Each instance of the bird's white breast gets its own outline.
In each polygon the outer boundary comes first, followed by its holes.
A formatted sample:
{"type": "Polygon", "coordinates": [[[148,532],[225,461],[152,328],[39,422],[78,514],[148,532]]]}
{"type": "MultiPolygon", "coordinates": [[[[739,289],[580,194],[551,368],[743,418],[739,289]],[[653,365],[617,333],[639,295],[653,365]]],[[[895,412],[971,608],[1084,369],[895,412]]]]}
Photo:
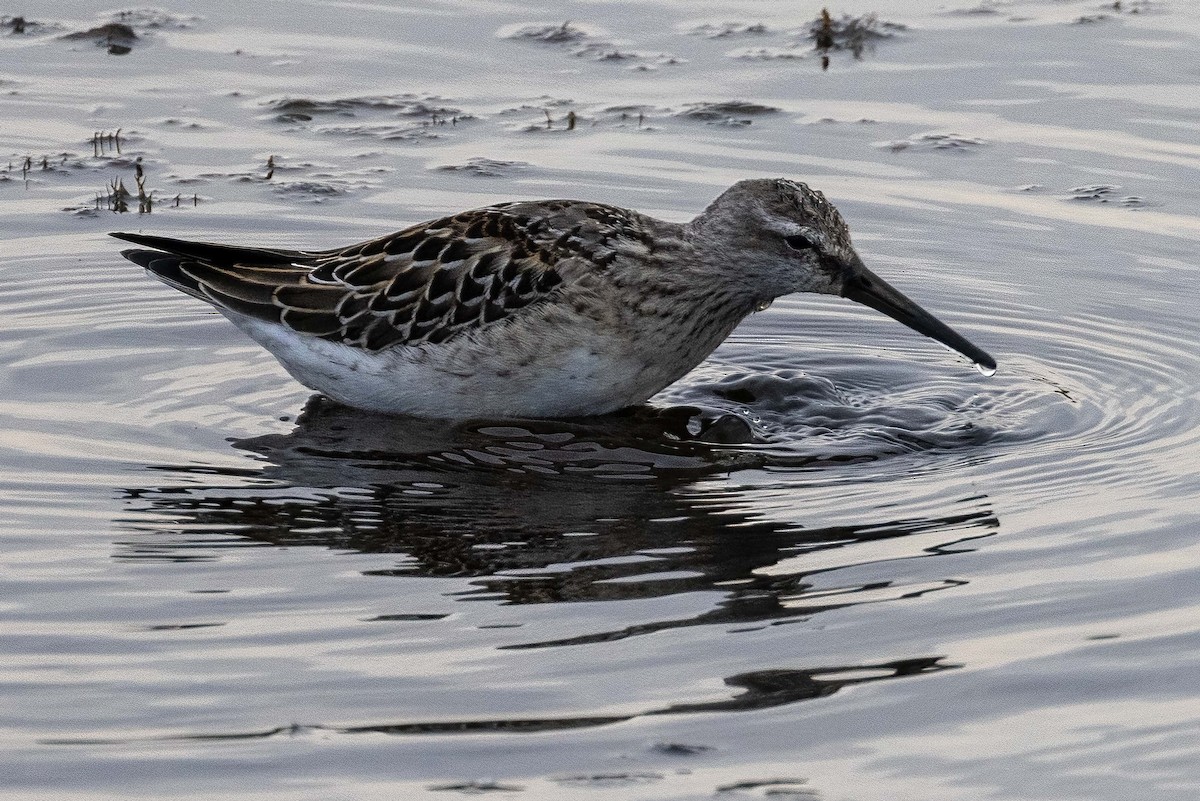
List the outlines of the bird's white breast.
{"type": "Polygon", "coordinates": [[[275,355],[292,376],[305,385],[349,406],[390,413],[437,418],[571,416],[601,414],[644,401],[694,365],[677,365],[666,371],[633,349],[587,337],[571,342],[563,340],[530,341],[498,350],[473,345],[465,339],[435,345],[401,346],[374,352],[302,334],[275,324],[228,314],[236,325],[275,355]]]}

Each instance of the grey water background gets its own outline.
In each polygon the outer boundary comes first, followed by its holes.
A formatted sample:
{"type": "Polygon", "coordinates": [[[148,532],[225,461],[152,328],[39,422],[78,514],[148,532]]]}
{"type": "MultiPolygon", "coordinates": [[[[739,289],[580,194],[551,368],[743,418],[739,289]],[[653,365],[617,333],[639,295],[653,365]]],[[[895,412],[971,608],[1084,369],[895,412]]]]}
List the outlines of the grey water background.
{"type": "Polygon", "coordinates": [[[1200,7],[1188,2],[849,3],[829,9],[904,25],[860,54],[835,50],[825,71],[804,32],[821,4],[750,2],[361,2],[169,3],[116,16],[75,0],[0,8],[0,327],[0,790],[5,798],[444,798],[464,794],[556,799],[1193,799],[1200,795],[1198,253],[1200,237],[1200,7]],[[241,243],[320,247],[363,239],[450,211],[513,198],[582,197],[686,220],[735,179],[779,175],[809,181],[842,208],[868,265],[998,357],[994,378],[877,313],[837,299],[790,297],[748,320],[705,364],[643,409],[607,420],[426,423],[362,415],[315,398],[210,310],[142,276],[105,232],[131,230],[241,243]],[[111,212],[106,186],[117,177],[132,191],[139,157],[153,213],[111,212]],[[116,20],[133,27],[135,41],[62,38],[116,20]]]}

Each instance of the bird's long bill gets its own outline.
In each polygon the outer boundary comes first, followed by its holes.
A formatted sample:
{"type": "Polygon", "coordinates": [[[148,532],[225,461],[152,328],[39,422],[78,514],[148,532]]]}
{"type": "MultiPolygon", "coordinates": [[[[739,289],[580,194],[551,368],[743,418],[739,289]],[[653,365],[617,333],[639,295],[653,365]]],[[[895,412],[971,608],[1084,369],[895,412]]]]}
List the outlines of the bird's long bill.
{"type": "Polygon", "coordinates": [[[990,373],[996,369],[996,362],[989,354],[980,349],[859,263],[848,276],[842,291],[843,296],[882,312],[918,332],[936,340],[969,358],[982,369],[990,373]]]}

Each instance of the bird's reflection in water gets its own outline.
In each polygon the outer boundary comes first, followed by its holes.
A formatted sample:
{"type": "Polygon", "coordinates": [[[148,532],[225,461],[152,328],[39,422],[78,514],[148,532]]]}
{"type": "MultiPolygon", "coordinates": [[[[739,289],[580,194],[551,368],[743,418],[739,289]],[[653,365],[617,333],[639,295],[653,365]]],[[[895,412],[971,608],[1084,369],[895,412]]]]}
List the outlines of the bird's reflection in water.
{"type": "MultiPolygon", "coordinates": [[[[993,535],[999,522],[983,497],[944,501],[942,515],[887,518],[888,508],[864,509],[861,524],[824,526],[761,518],[743,493],[714,478],[738,470],[771,466],[745,422],[684,407],[659,411],[644,410],[598,420],[459,425],[366,415],[317,398],[311,401],[292,432],[234,442],[234,446],[261,456],[261,469],[238,471],[163,465],[154,469],[177,475],[174,483],[126,491],[130,516],[124,526],[147,534],[121,544],[120,559],[211,559],[215,533],[243,541],[397,554],[394,565],[371,571],[373,575],[470,578],[469,588],[450,597],[506,604],[535,604],[656,598],[677,593],[717,593],[711,609],[690,617],[638,622],[575,637],[504,645],[515,650],[609,641],[671,628],[715,624],[728,628],[786,623],[821,611],[947,590],[964,583],[959,579],[813,581],[818,574],[872,561],[872,551],[854,547],[890,539],[912,544],[880,546],[878,560],[925,558],[973,548],[972,541],[993,535]]],[[[840,676],[874,671],[869,680],[945,669],[940,657],[921,657],[917,666],[895,663],[764,672],[730,677],[725,681],[746,691],[728,702],[732,709],[821,696],[847,683],[840,676]]],[[[697,705],[682,704],[644,714],[692,711],[697,705]]]]}
{"type": "MultiPolygon", "coordinates": [[[[189,559],[193,550],[213,548],[212,540],[171,534],[224,531],[239,538],[280,545],[308,545],[400,555],[396,567],[373,571],[374,575],[472,577],[474,588],[458,597],[518,604],[651,598],[674,593],[720,589],[726,600],[702,618],[661,624],[743,623],[795,616],[886,597],[887,585],[848,586],[805,603],[806,577],[835,567],[806,570],[800,555],[921,534],[908,559],[970,548],[969,542],[993,534],[999,522],[983,497],[948,503],[950,512],[934,517],[865,521],[859,525],[811,526],[759,518],[737,490],[696,490],[699,480],[739,469],[764,466],[764,458],[751,447],[716,446],[703,439],[715,429],[728,441],[738,425],[685,407],[586,421],[460,425],[369,415],[314,398],[291,433],[237,441],[234,446],[263,456],[262,470],[226,471],[180,466],[155,468],[169,472],[229,474],[229,486],[167,485],[126,491],[129,504],[144,514],[126,527],[159,529],[160,538],[127,543],[122,558],[189,559]],[[787,559],[797,570],[760,572],[787,559]]],[[[895,593],[910,596],[959,584],[948,581],[922,588],[898,587],[895,593]]]]}

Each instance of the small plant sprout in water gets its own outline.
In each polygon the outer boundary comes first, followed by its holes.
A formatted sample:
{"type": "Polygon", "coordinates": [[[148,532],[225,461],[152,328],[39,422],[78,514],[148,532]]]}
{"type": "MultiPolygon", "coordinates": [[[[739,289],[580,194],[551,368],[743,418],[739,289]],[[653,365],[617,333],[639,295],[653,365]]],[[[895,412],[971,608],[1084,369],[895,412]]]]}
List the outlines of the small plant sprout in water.
{"type": "MultiPolygon", "coordinates": [[[[140,156],[134,164],[134,180],[136,188],[136,194],[128,190],[120,176],[113,178],[107,185],[103,194],[97,194],[95,200],[95,211],[105,210],[117,213],[126,213],[131,211],[132,202],[136,197],[138,214],[148,214],[153,212],[154,200],[154,190],[146,190],[146,174],[140,156]]],[[[177,208],[181,202],[178,195],[175,202],[177,208]]]]}
{"type": "MultiPolygon", "coordinates": [[[[26,188],[28,189],[31,175],[37,168],[44,172],[49,172],[60,166],[65,166],[70,154],[62,153],[54,156],[53,163],[49,155],[43,155],[39,157],[35,157],[29,154],[19,162],[21,174],[26,188]]],[[[0,174],[5,175],[16,171],[13,161],[9,161],[6,168],[0,168],[0,174]]]]}
{"type": "Polygon", "coordinates": [[[138,157],[135,164],[135,179],[138,190],[139,214],[152,212],[153,200],[153,191],[147,193],[145,189],[145,177],[141,157],[138,157]]]}
{"type": "Polygon", "coordinates": [[[121,153],[121,129],[119,127],[115,132],[107,133],[98,131],[94,133],[91,141],[93,146],[94,157],[99,157],[105,155],[109,151],[115,151],[119,156],[121,153]]]}
{"type": "MultiPolygon", "coordinates": [[[[578,121],[578,116],[574,110],[569,110],[563,120],[565,123],[565,130],[572,131],[576,128],[578,121]]],[[[556,120],[553,118],[549,109],[542,109],[546,119],[546,130],[553,130],[556,120]]]]}
{"type": "Polygon", "coordinates": [[[124,185],[120,177],[112,179],[108,185],[104,195],[96,195],[96,210],[105,209],[117,213],[125,213],[129,211],[128,200],[132,197],[124,185]]]}

